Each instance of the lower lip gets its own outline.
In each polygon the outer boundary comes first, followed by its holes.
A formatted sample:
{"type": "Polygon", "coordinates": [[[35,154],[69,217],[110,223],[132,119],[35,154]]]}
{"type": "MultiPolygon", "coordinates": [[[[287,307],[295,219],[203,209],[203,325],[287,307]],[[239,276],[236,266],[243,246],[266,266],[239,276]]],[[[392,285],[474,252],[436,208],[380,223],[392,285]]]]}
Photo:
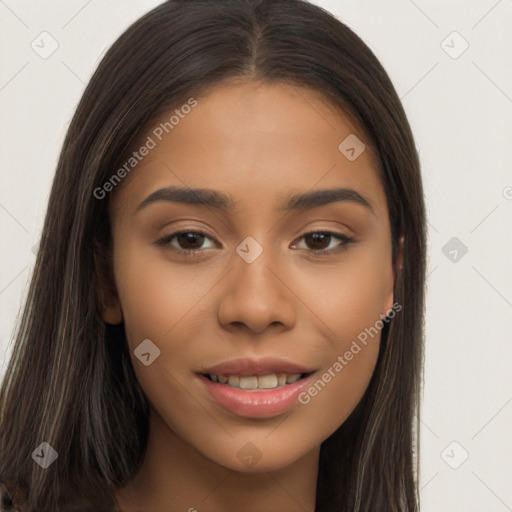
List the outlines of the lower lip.
{"type": "Polygon", "coordinates": [[[240,416],[251,418],[259,418],[270,417],[285,412],[298,402],[298,397],[303,390],[310,386],[315,374],[313,373],[294,383],[268,390],[245,390],[227,385],[213,382],[203,375],[199,375],[199,379],[203,382],[208,392],[219,405],[231,412],[240,416]]]}

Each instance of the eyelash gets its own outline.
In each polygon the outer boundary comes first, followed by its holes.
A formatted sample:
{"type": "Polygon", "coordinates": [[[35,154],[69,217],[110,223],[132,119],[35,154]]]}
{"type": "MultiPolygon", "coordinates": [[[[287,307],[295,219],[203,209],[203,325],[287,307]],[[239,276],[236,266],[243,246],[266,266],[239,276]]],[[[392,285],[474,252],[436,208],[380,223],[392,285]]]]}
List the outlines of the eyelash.
{"type": "MultiPolygon", "coordinates": [[[[178,254],[183,256],[195,258],[203,256],[208,249],[184,249],[170,245],[171,240],[182,234],[191,234],[203,236],[209,239],[211,238],[208,234],[201,231],[189,230],[182,230],[165,236],[155,242],[155,245],[170,249],[178,254]]],[[[316,234],[326,235],[344,242],[333,249],[310,250],[316,256],[323,256],[333,254],[345,249],[350,244],[354,242],[354,240],[346,235],[340,233],[328,231],[316,230],[318,231],[311,231],[304,234],[296,240],[300,240],[309,235],[316,234]]]]}

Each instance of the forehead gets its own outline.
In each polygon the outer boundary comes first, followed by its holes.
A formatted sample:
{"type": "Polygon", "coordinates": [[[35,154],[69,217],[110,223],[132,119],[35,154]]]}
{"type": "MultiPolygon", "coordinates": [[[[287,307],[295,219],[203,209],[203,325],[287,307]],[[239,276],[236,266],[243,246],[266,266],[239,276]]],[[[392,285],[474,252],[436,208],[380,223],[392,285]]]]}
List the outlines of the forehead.
{"type": "Polygon", "coordinates": [[[131,203],[139,201],[158,188],[175,185],[225,190],[246,204],[268,202],[270,196],[282,197],[284,190],[308,191],[315,188],[344,187],[357,188],[376,202],[382,201],[384,196],[377,171],[376,162],[362,132],[341,109],[337,108],[318,92],[301,86],[282,83],[246,82],[228,82],[216,86],[203,95],[195,98],[197,104],[192,108],[174,107],[159,118],[138,138],[137,148],[151,137],[155,145],[122,183],[115,195],[131,203]],[[347,144],[357,150],[356,160],[347,158],[347,144]],[[365,148],[357,157],[364,143],[365,148]]]}

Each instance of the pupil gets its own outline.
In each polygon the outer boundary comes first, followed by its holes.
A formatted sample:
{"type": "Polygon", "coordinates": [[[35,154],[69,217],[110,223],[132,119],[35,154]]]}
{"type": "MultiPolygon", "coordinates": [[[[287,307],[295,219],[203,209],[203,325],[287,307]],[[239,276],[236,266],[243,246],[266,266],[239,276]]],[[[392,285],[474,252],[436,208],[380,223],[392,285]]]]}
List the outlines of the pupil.
{"type": "Polygon", "coordinates": [[[329,245],[328,242],[326,245],[325,240],[329,241],[330,236],[329,234],[321,233],[315,233],[306,235],[308,239],[313,241],[312,248],[315,249],[323,249],[329,245]],[[317,244],[320,243],[320,245],[317,244]]]}
{"type": "Polygon", "coordinates": [[[194,245],[194,240],[196,243],[196,245],[192,247],[187,247],[185,248],[192,249],[200,248],[203,242],[202,238],[204,238],[203,235],[192,233],[182,233],[178,235],[178,239],[180,246],[186,245],[192,243],[190,244],[194,245]],[[197,239],[199,239],[199,243],[197,243],[197,239]]]}

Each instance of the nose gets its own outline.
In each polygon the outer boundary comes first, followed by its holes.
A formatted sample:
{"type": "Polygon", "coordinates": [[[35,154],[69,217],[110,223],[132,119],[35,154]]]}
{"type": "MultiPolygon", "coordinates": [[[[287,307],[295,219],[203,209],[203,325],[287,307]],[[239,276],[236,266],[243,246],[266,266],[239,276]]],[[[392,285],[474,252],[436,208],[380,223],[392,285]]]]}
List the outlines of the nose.
{"type": "Polygon", "coordinates": [[[293,328],[297,319],[297,314],[294,295],[286,281],[285,273],[279,271],[277,263],[270,250],[264,250],[258,258],[250,264],[236,254],[233,258],[234,267],[222,284],[218,313],[218,320],[224,329],[235,332],[245,328],[256,334],[263,333],[270,325],[285,331],[293,328]]]}

